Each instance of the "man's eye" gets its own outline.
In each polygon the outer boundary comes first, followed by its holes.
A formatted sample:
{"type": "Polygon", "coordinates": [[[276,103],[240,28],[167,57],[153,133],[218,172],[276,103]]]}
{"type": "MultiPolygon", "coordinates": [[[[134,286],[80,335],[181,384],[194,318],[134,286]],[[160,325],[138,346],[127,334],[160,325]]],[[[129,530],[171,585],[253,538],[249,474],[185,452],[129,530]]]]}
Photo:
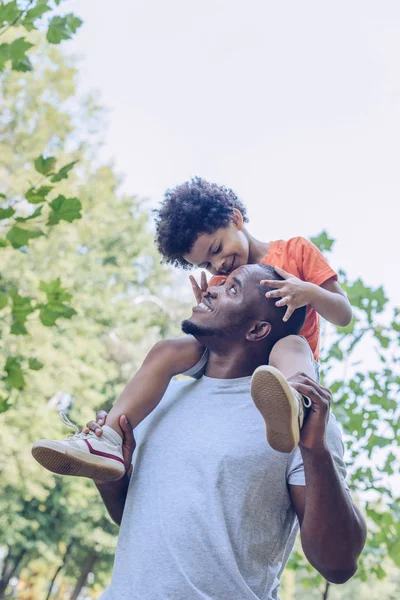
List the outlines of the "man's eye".
{"type": "Polygon", "coordinates": [[[231,291],[235,294],[237,293],[237,289],[235,285],[232,285],[230,288],[231,291]]]}

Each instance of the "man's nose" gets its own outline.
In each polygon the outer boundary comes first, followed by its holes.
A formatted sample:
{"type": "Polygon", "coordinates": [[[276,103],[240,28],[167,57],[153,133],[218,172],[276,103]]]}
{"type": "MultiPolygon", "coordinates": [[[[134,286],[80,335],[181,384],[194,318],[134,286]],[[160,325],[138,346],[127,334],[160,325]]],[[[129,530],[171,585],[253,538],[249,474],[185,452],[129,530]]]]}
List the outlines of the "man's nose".
{"type": "Polygon", "coordinates": [[[208,296],[215,299],[217,296],[219,292],[218,285],[211,285],[213,286],[209,286],[205,292],[203,292],[203,297],[207,297],[208,296]]]}

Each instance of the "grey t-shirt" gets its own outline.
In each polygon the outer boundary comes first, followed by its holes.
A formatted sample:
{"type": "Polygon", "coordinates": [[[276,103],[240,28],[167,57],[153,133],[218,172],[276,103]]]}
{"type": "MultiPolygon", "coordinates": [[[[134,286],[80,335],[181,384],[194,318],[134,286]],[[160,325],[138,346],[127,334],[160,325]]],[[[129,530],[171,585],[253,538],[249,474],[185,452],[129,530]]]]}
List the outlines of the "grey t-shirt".
{"type": "MultiPolygon", "coordinates": [[[[135,429],[136,449],[134,455],[133,470],[120,531],[111,584],[100,599],[107,600],[274,600],[278,598],[279,578],[292,549],[298,524],[288,491],[288,484],[305,486],[303,465],[299,448],[290,454],[277,453],[270,448],[265,438],[265,425],[250,396],[250,377],[230,380],[213,379],[204,376],[197,380],[172,382],[158,407],[135,429]]],[[[344,485],[345,472],[341,435],[335,419],[331,416],[327,429],[327,442],[344,485]]]]}

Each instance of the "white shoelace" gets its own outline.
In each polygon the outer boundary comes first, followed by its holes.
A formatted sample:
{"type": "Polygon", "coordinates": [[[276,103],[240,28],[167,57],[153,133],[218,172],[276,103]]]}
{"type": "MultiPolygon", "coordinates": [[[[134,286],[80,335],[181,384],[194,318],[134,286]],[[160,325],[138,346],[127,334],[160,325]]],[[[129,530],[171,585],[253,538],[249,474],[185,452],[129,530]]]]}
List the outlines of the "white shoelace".
{"type": "Polygon", "coordinates": [[[75,439],[85,439],[85,438],[93,436],[94,434],[93,432],[89,431],[89,433],[84,433],[78,429],[78,428],[75,424],[70,421],[66,414],[60,411],[60,417],[63,423],[69,427],[73,428],[75,432],[75,434],[74,435],[68,438],[68,440],[75,439]]]}

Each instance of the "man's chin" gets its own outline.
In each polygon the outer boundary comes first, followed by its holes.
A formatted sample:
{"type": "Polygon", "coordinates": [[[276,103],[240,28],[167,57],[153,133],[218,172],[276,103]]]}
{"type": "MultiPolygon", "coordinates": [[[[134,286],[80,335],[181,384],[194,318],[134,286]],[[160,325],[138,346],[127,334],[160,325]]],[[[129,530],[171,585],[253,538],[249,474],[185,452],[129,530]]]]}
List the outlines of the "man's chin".
{"type": "Polygon", "coordinates": [[[183,333],[194,336],[196,339],[200,338],[212,336],[217,334],[218,332],[213,328],[200,325],[189,319],[182,321],[181,328],[183,333]]]}

